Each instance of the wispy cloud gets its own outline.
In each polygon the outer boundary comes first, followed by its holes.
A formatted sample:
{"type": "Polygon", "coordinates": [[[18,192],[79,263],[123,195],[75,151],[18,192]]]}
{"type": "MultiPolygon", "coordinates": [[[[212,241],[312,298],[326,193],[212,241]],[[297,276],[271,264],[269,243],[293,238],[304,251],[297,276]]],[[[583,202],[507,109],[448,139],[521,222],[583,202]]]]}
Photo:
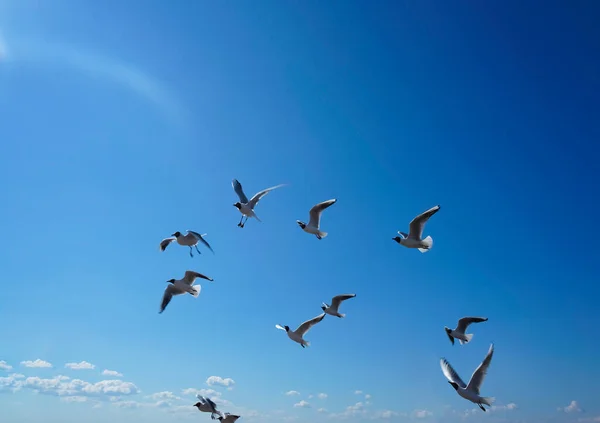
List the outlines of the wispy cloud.
{"type": "Polygon", "coordinates": [[[2,360],[1,362],[0,360],[0,370],[10,371],[13,367],[6,362],[7,361],[2,360]]]}
{"type": "Polygon", "coordinates": [[[224,378],[217,376],[211,376],[206,379],[206,384],[210,386],[221,386],[229,388],[227,389],[232,389],[235,384],[235,381],[231,378],[224,378]]]}
{"type": "Polygon", "coordinates": [[[429,417],[433,415],[433,413],[427,410],[414,410],[412,414],[414,418],[424,418],[429,417]]]}
{"type": "Polygon", "coordinates": [[[325,399],[329,396],[325,393],[320,393],[316,396],[320,399],[325,399]]]}
{"type": "Polygon", "coordinates": [[[310,408],[311,406],[307,401],[303,400],[302,400],[295,404],[294,403],[294,407],[297,408],[310,408]]]}
{"type": "Polygon", "coordinates": [[[96,366],[86,361],[82,361],[78,363],[70,362],[72,363],[66,363],[64,368],[68,368],[74,370],[83,370],[94,369],[96,366]]]}
{"type": "Polygon", "coordinates": [[[24,367],[33,368],[51,368],[52,364],[46,361],[39,359],[34,360],[36,361],[22,361],[21,363],[24,367]]]}
{"type": "Polygon", "coordinates": [[[582,411],[581,407],[580,406],[576,400],[572,400],[569,405],[565,406],[567,407],[562,407],[557,410],[562,411],[566,413],[577,413],[582,411]]]}
{"type": "Polygon", "coordinates": [[[8,62],[21,63],[32,63],[44,65],[55,65],[67,67],[89,76],[102,78],[118,84],[134,92],[160,108],[170,119],[181,122],[184,115],[184,110],[165,86],[147,73],[129,64],[110,58],[101,56],[67,44],[53,42],[43,39],[26,38],[3,36],[0,31],[0,58],[8,62]]]}
{"type": "Polygon", "coordinates": [[[285,393],[285,395],[290,396],[300,395],[300,393],[299,392],[294,390],[290,390],[285,393]]]}
{"type": "Polygon", "coordinates": [[[112,370],[105,369],[104,371],[103,369],[102,375],[116,377],[124,377],[122,376],[124,375],[119,372],[112,370]]]}
{"type": "Polygon", "coordinates": [[[363,391],[361,390],[356,390],[354,393],[357,395],[362,395],[363,393],[363,391]]]}

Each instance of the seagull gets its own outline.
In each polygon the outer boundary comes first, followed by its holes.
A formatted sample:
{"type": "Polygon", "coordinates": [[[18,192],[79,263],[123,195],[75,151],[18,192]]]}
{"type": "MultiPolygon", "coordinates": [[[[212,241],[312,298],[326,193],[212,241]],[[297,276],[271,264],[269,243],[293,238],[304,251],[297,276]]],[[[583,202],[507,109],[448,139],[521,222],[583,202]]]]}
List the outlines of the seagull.
{"type": "Polygon", "coordinates": [[[171,279],[166,282],[172,283],[165,289],[159,313],[163,312],[171,300],[173,296],[184,294],[187,292],[196,298],[198,297],[201,290],[201,285],[192,285],[197,277],[211,281],[214,279],[194,271],[187,270],[184,276],[181,280],[171,279]]]}
{"type": "Polygon", "coordinates": [[[216,409],[216,405],[213,401],[208,398],[201,395],[197,395],[197,397],[200,401],[193,405],[199,409],[199,411],[204,412],[210,412],[212,420],[216,419],[215,415],[222,417],[222,413],[216,409]]]}
{"type": "Polygon", "coordinates": [[[470,324],[484,322],[488,320],[488,318],[476,317],[464,317],[460,319],[459,318],[457,327],[453,330],[447,327],[444,328],[453,346],[454,344],[454,338],[458,339],[461,345],[465,344],[471,341],[473,334],[465,334],[466,329],[470,324]]]}
{"type": "Polygon", "coordinates": [[[441,368],[445,376],[460,396],[476,404],[485,412],[487,410],[482,406],[485,405],[491,406],[495,399],[494,397],[480,397],[480,388],[487,373],[494,351],[494,346],[492,343],[485,358],[472,375],[467,386],[449,363],[443,357],[440,361],[441,368]]]}
{"type": "Polygon", "coordinates": [[[345,317],[345,314],[339,313],[338,309],[342,302],[349,299],[354,298],[357,294],[341,294],[343,295],[338,295],[332,298],[331,307],[324,302],[321,308],[324,312],[330,315],[335,316],[341,318],[345,317]]]}
{"type": "Polygon", "coordinates": [[[320,221],[322,212],[327,208],[336,203],[337,199],[330,199],[317,204],[310,209],[309,213],[310,219],[308,224],[301,221],[297,220],[298,225],[307,233],[316,235],[317,239],[321,239],[327,236],[328,233],[320,231],[320,221]]]}
{"type": "Polygon", "coordinates": [[[241,184],[237,179],[232,179],[232,185],[234,190],[238,196],[240,201],[233,204],[242,214],[241,220],[238,224],[239,227],[243,228],[249,217],[255,217],[260,223],[261,221],[255,213],[254,208],[262,197],[264,196],[274,189],[284,186],[286,184],[281,184],[268,188],[257,193],[248,201],[241,184]],[[246,221],[242,222],[245,215],[246,221]]]}
{"type": "Polygon", "coordinates": [[[217,418],[222,422],[220,423],[233,423],[238,419],[241,417],[238,415],[234,415],[226,412],[226,413],[217,418]]]}
{"type": "Polygon", "coordinates": [[[415,217],[410,223],[409,228],[409,234],[399,231],[398,232],[399,236],[392,238],[394,240],[398,243],[408,248],[417,248],[420,252],[424,253],[433,247],[433,239],[428,235],[425,239],[421,239],[424,226],[428,219],[436,213],[440,209],[440,205],[437,205],[415,217]]]}
{"type": "Polygon", "coordinates": [[[213,249],[209,244],[203,237],[208,234],[200,234],[193,231],[187,230],[186,235],[183,235],[178,231],[171,235],[171,237],[163,239],[160,243],[160,251],[164,251],[171,242],[176,241],[179,245],[186,246],[190,248],[189,256],[193,257],[192,250],[192,245],[200,255],[201,253],[198,249],[197,245],[199,241],[201,242],[209,249],[214,253],[213,249]]]}
{"type": "Polygon", "coordinates": [[[323,313],[316,317],[306,321],[299,326],[295,331],[290,331],[289,326],[284,326],[276,325],[277,329],[285,330],[289,338],[294,341],[300,344],[304,348],[306,346],[310,346],[310,342],[303,339],[303,336],[309,331],[311,327],[323,320],[325,313],[323,313]]]}

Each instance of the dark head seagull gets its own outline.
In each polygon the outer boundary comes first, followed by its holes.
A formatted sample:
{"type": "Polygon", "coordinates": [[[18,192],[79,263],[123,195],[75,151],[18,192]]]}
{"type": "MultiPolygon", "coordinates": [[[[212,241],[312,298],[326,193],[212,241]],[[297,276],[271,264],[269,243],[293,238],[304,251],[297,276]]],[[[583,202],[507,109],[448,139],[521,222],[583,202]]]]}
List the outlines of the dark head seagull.
{"type": "Polygon", "coordinates": [[[409,228],[409,234],[399,231],[398,232],[399,236],[392,238],[394,240],[398,243],[408,248],[417,248],[420,252],[424,253],[433,247],[433,240],[431,236],[428,236],[424,239],[422,239],[422,235],[425,224],[429,219],[432,216],[439,211],[440,207],[441,206],[437,205],[415,217],[410,223],[409,228]]]}
{"type": "Polygon", "coordinates": [[[338,309],[343,301],[356,297],[356,294],[341,294],[343,295],[338,295],[332,298],[331,305],[324,303],[321,308],[325,313],[334,316],[341,318],[345,317],[345,314],[339,313],[338,309]]]}
{"type": "Polygon", "coordinates": [[[327,236],[329,234],[320,230],[320,222],[321,216],[323,211],[337,202],[337,199],[330,199],[317,204],[310,209],[309,214],[310,219],[308,224],[299,220],[296,221],[300,228],[306,232],[315,235],[319,240],[327,236]]]}
{"type": "Polygon", "coordinates": [[[304,348],[306,346],[310,346],[310,342],[303,339],[303,336],[316,324],[322,321],[325,316],[325,313],[322,314],[304,322],[294,331],[290,330],[289,326],[281,326],[277,324],[275,328],[286,331],[287,334],[290,339],[300,344],[304,348]]]}
{"type": "Polygon", "coordinates": [[[205,280],[213,281],[213,279],[195,271],[187,270],[184,276],[181,280],[172,279],[165,281],[170,283],[164,291],[159,313],[163,312],[172,299],[173,296],[181,295],[187,293],[191,294],[195,299],[199,296],[201,289],[201,285],[194,285],[194,281],[198,278],[207,279],[205,280]]]}
{"type": "Polygon", "coordinates": [[[461,345],[465,344],[471,341],[473,334],[466,334],[467,327],[473,323],[477,323],[486,322],[489,318],[477,317],[464,317],[460,319],[459,318],[457,326],[454,330],[444,326],[445,331],[451,342],[454,346],[454,338],[458,339],[461,345]]]}
{"type": "Polygon", "coordinates": [[[197,246],[198,242],[202,243],[210,250],[214,253],[213,249],[209,244],[204,238],[207,234],[200,234],[193,231],[187,230],[185,235],[183,235],[178,231],[172,234],[170,238],[166,238],[161,241],[160,246],[160,251],[165,251],[168,245],[174,241],[176,241],[179,245],[184,246],[188,246],[190,250],[189,254],[193,258],[192,247],[195,247],[197,252],[201,254],[197,246]]]}
{"type": "Polygon", "coordinates": [[[241,183],[236,179],[232,179],[232,186],[240,200],[232,205],[240,211],[242,215],[240,221],[237,226],[243,228],[249,217],[253,217],[260,222],[262,222],[255,213],[254,209],[260,199],[273,190],[286,185],[287,184],[280,184],[263,190],[257,193],[249,200],[248,199],[243,190],[241,183]],[[244,216],[247,219],[244,221],[244,216]]]}

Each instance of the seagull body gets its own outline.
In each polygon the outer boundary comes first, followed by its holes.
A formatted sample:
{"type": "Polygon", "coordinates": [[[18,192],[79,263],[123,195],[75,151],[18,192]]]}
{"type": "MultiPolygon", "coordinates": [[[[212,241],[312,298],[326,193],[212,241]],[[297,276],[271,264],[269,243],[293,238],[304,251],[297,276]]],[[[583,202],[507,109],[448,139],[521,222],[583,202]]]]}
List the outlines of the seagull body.
{"type": "Polygon", "coordinates": [[[198,242],[201,242],[209,249],[214,253],[213,249],[209,244],[203,237],[208,234],[200,234],[193,231],[187,230],[185,235],[183,235],[178,231],[174,233],[171,237],[163,239],[160,244],[160,251],[164,251],[171,242],[176,241],[179,245],[183,246],[187,246],[191,249],[189,253],[192,258],[193,256],[192,251],[192,247],[195,247],[197,252],[201,254],[197,246],[198,242]]]}
{"type": "Polygon", "coordinates": [[[433,247],[433,239],[429,236],[422,240],[422,235],[425,224],[429,219],[432,216],[441,208],[437,205],[415,217],[410,223],[409,228],[409,234],[399,231],[398,232],[399,235],[392,239],[398,243],[408,248],[417,248],[420,252],[424,253],[433,247]]]}
{"type": "Polygon", "coordinates": [[[494,351],[494,346],[492,343],[485,358],[472,375],[468,385],[464,383],[460,377],[452,367],[449,362],[443,358],[439,361],[443,372],[448,381],[454,388],[460,396],[476,404],[485,412],[486,410],[483,405],[491,406],[495,399],[494,397],[480,397],[480,388],[487,373],[494,351]]]}
{"type": "Polygon", "coordinates": [[[241,417],[239,415],[235,415],[228,413],[224,413],[224,416],[223,414],[219,417],[218,418],[221,422],[222,423],[233,423],[238,419],[241,417]]]}
{"type": "Polygon", "coordinates": [[[476,317],[464,317],[460,319],[459,318],[457,326],[454,330],[444,326],[444,328],[453,346],[454,344],[454,338],[458,339],[461,345],[465,344],[471,341],[473,334],[467,334],[465,333],[468,326],[473,323],[477,323],[484,322],[488,320],[488,318],[476,317]]]}
{"type": "Polygon", "coordinates": [[[199,411],[204,412],[210,412],[213,420],[216,418],[215,415],[222,417],[222,413],[216,409],[216,405],[213,401],[206,397],[199,395],[196,396],[200,401],[193,405],[199,409],[199,411]]]}
{"type": "Polygon", "coordinates": [[[171,279],[166,282],[172,283],[165,289],[159,313],[163,312],[171,300],[173,296],[180,295],[188,293],[197,298],[201,290],[201,285],[192,285],[197,277],[211,281],[214,279],[194,271],[187,270],[183,278],[179,280],[171,279]]]}
{"type": "Polygon", "coordinates": [[[306,346],[310,346],[310,342],[303,339],[303,336],[309,331],[311,327],[323,320],[325,313],[323,313],[316,317],[306,321],[299,326],[294,332],[290,330],[289,326],[284,326],[276,325],[277,329],[285,330],[289,338],[294,341],[300,344],[304,348],[306,346]]]}
{"type": "Polygon", "coordinates": [[[324,303],[321,308],[327,314],[341,318],[345,317],[345,314],[339,313],[338,309],[342,302],[348,299],[353,298],[357,295],[355,294],[342,294],[332,298],[331,305],[324,303]]]}
{"type": "Polygon", "coordinates": [[[322,212],[327,208],[336,203],[337,199],[330,199],[317,204],[310,209],[309,214],[310,219],[308,224],[301,221],[297,220],[298,225],[306,232],[310,234],[316,235],[317,239],[321,239],[327,236],[327,232],[320,231],[320,221],[322,212]]]}
{"type": "Polygon", "coordinates": [[[260,199],[274,189],[284,186],[286,184],[281,184],[268,188],[257,193],[249,200],[248,199],[243,190],[241,183],[236,179],[232,179],[232,186],[239,198],[239,201],[233,204],[239,210],[242,215],[240,222],[238,224],[242,229],[249,218],[253,217],[260,222],[262,222],[255,213],[254,209],[260,199]],[[246,217],[246,221],[242,220],[246,217]]]}

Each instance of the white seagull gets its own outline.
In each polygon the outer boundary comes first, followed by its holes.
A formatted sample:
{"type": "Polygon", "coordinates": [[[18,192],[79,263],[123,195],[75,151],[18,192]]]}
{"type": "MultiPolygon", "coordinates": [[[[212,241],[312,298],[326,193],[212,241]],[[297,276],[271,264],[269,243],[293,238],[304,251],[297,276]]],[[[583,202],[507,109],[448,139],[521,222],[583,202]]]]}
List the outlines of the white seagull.
{"type": "Polygon", "coordinates": [[[226,413],[217,418],[222,422],[220,423],[233,423],[238,419],[241,417],[238,415],[234,415],[226,412],[226,413]]]}
{"type": "Polygon", "coordinates": [[[325,312],[316,317],[306,321],[299,326],[294,332],[290,330],[289,326],[285,326],[283,327],[277,324],[276,327],[278,329],[285,330],[289,338],[294,341],[300,344],[304,348],[306,346],[310,346],[310,342],[303,339],[303,337],[310,329],[313,326],[319,322],[322,321],[325,316],[325,312]]]}
{"type": "Polygon", "coordinates": [[[172,285],[168,285],[164,292],[164,293],[159,313],[163,312],[171,300],[173,296],[189,293],[196,298],[198,297],[201,290],[201,285],[192,285],[197,277],[211,281],[214,279],[194,271],[187,270],[183,278],[179,280],[173,279],[167,280],[172,285]]]}
{"type": "Polygon", "coordinates": [[[345,317],[346,315],[338,312],[339,307],[343,301],[356,297],[356,294],[341,294],[343,295],[338,295],[332,298],[331,305],[324,303],[321,308],[327,314],[341,318],[345,317]]]}
{"type": "Polygon", "coordinates": [[[213,249],[209,244],[203,237],[208,234],[200,234],[193,231],[187,230],[185,235],[183,235],[178,231],[172,234],[172,237],[167,238],[163,239],[160,243],[160,251],[164,251],[171,242],[176,241],[179,245],[186,246],[190,248],[189,256],[193,257],[192,251],[192,247],[195,247],[198,253],[201,254],[197,246],[198,242],[201,242],[209,249],[214,253],[213,249]]]}
{"type": "Polygon", "coordinates": [[[457,327],[453,330],[447,327],[444,328],[453,346],[454,344],[454,338],[458,339],[461,345],[465,344],[471,341],[473,334],[465,334],[467,328],[470,324],[484,322],[488,320],[488,318],[476,317],[464,317],[458,320],[457,327]]]}
{"type": "Polygon", "coordinates": [[[280,187],[285,186],[285,184],[281,184],[268,188],[257,193],[249,200],[247,198],[242,188],[241,184],[237,179],[233,179],[232,182],[233,187],[240,200],[233,205],[239,210],[242,215],[240,222],[238,224],[239,227],[243,228],[248,219],[248,218],[252,217],[256,218],[260,223],[261,221],[255,213],[254,208],[261,198],[273,190],[280,187]],[[242,221],[245,215],[246,221],[242,221]]]}
{"type": "Polygon", "coordinates": [[[409,228],[409,234],[399,231],[398,232],[399,236],[392,238],[394,240],[398,243],[408,248],[417,248],[420,252],[424,253],[433,247],[433,240],[431,236],[428,236],[424,239],[422,239],[422,235],[425,224],[431,216],[433,216],[441,207],[437,205],[415,217],[410,223],[409,228]]]}
{"type": "Polygon", "coordinates": [[[208,398],[198,394],[197,397],[200,401],[193,405],[199,409],[199,411],[204,412],[210,412],[212,420],[216,419],[215,415],[220,416],[223,414],[216,409],[216,405],[213,401],[208,398]]]}
{"type": "Polygon", "coordinates": [[[310,219],[308,224],[305,223],[299,220],[297,220],[298,225],[307,233],[316,235],[317,239],[321,239],[327,236],[329,234],[326,232],[320,231],[320,221],[322,212],[327,208],[336,203],[337,199],[330,199],[317,204],[310,209],[309,214],[310,219]]]}
{"type": "Polygon", "coordinates": [[[485,405],[491,406],[495,399],[494,397],[480,397],[480,388],[487,373],[494,351],[494,346],[492,343],[484,360],[477,368],[473,374],[468,384],[465,384],[449,363],[443,358],[439,361],[443,372],[448,381],[454,388],[460,396],[476,404],[485,412],[487,410],[482,406],[485,405]]]}

